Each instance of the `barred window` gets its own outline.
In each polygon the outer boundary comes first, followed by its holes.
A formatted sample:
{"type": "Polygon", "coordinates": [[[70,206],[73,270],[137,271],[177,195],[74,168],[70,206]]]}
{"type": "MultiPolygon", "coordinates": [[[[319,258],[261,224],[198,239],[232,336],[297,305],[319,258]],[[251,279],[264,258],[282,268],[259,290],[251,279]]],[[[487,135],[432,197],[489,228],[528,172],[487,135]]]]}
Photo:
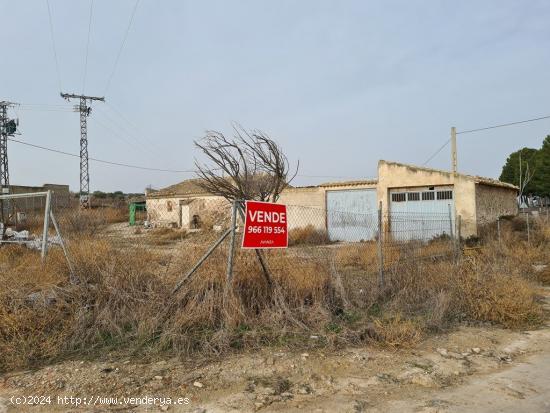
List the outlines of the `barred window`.
{"type": "Polygon", "coordinates": [[[445,191],[438,191],[437,194],[437,199],[440,200],[448,200],[453,199],[453,191],[451,190],[447,190],[445,191]]]}
{"type": "Polygon", "coordinates": [[[408,193],[407,194],[407,200],[410,201],[420,201],[420,193],[418,192],[410,192],[408,193]]]}
{"type": "Polygon", "coordinates": [[[435,200],[435,192],[427,191],[422,193],[422,200],[425,201],[435,200]]]}
{"type": "Polygon", "coordinates": [[[406,193],[393,193],[392,192],[391,197],[392,202],[405,202],[406,200],[406,193]]]}

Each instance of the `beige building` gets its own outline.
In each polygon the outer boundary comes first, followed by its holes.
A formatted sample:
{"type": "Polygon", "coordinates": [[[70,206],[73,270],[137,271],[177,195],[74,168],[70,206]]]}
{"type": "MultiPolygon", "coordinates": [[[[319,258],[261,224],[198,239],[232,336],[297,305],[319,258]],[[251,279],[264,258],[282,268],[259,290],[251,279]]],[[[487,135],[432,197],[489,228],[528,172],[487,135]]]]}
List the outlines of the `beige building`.
{"type": "MultiPolygon", "coordinates": [[[[329,238],[333,240],[352,241],[375,239],[378,227],[378,210],[381,205],[385,231],[396,238],[406,240],[418,238],[426,239],[444,234],[454,236],[459,233],[463,237],[477,236],[481,226],[495,221],[499,217],[517,214],[517,187],[492,179],[403,164],[381,160],[378,165],[378,179],[327,183],[316,186],[287,188],[281,195],[279,202],[288,205],[288,222],[291,229],[310,225],[319,230],[327,231],[329,238]]],[[[162,224],[170,223],[183,228],[192,228],[196,221],[205,221],[204,216],[227,216],[230,207],[224,199],[210,195],[197,186],[197,180],[189,180],[163,190],[147,194],[147,207],[151,222],[162,224]]]]}
{"type": "Polygon", "coordinates": [[[204,227],[210,227],[217,224],[221,220],[228,216],[230,209],[229,203],[222,197],[211,195],[198,185],[199,179],[190,179],[157,191],[146,190],[146,197],[147,219],[153,226],[168,226],[189,229],[198,229],[204,227]]]}

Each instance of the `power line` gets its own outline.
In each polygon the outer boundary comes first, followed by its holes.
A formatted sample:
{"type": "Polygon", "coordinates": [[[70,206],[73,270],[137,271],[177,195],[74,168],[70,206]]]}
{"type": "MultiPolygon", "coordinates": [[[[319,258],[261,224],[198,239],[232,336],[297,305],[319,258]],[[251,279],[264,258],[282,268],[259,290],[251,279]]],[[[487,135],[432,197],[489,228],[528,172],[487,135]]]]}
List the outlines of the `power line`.
{"type": "Polygon", "coordinates": [[[91,0],[90,4],[89,21],[88,32],[86,50],[85,57],[84,74],[83,79],[82,94],[84,94],[86,81],[87,73],[87,69],[88,59],[89,49],[91,30],[93,12],[93,8],[94,0],[91,0]]]}
{"type": "Polygon", "coordinates": [[[53,112],[64,112],[66,113],[75,111],[72,109],[50,108],[46,108],[28,107],[21,107],[20,110],[25,111],[34,111],[53,112]]]}
{"type": "MultiPolygon", "coordinates": [[[[532,122],[546,119],[550,119],[550,115],[534,118],[518,121],[505,123],[491,126],[474,129],[456,132],[456,134],[464,134],[493,129],[510,126],[532,122]]],[[[451,139],[448,139],[445,143],[430,156],[423,164],[424,166],[428,163],[434,158],[450,143],[451,139]]]]}
{"type": "Polygon", "coordinates": [[[121,113],[122,112],[108,102],[106,102],[106,106],[110,108],[114,113],[116,115],[124,121],[136,132],[138,132],[139,137],[148,144],[155,147],[155,143],[153,142],[145,136],[141,134],[141,129],[134,123],[121,113]]]}
{"type": "Polygon", "coordinates": [[[426,165],[428,163],[434,158],[450,143],[451,139],[448,139],[443,145],[426,160],[422,165],[426,165]]]}
{"type": "Polygon", "coordinates": [[[119,50],[115,60],[113,68],[111,73],[108,79],[106,87],[104,94],[106,95],[111,83],[111,81],[115,73],[121,54],[126,42],[127,37],[134,19],[135,14],[140,1],[141,0],[136,0],[134,7],[132,11],[128,25],[119,50]]]}
{"type": "MultiPolygon", "coordinates": [[[[195,170],[178,170],[157,168],[153,168],[135,165],[117,162],[109,161],[91,157],[89,157],[89,160],[100,163],[130,168],[137,169],[153,171],[165,172],[182,173],[195,173],[195,170]]],[[[51,152],[73,157],[80,158],[80,155],[64,151],[37,145],[11,138],[8,138],[10,141],[24,145],[51,152]]]]}
{"type": "Polygon", "coordinates": [[[21,103],[20,106],[39,107],[46,107],[48,108],[53,107],[72,108],[72,106],[64,104],[51,104],[33,103],[21,103]]]}
{"type": "Polygon", "coordinates": [[[53,53],[54,57],[57,76],[59,88],[60,92],[62,89],[61,77],[56,49],[56,47],[53,27],[53,21],[50,6],[49,0],[46,0],[47,7],[49,19],[49,23],[51,39],[53,48],[53,53]]]}
{"type": "Polygon", "coordinates": [[[463,131],[458,131],[457,134],[463,134],[476,132],[486,130],[509,126],[526,123],[545,119],[550,119],[550,115],[546,115],[548,116],[543,116],[541,117],[524,120],[513,122],[506,123],[497,125],[474,129],[463,131]]]}
{"type": "Polygon", "coordinates": [[[114,119],[105,111],[101,108],[101,113],[109,122],[113,126],[118,129],[137,144],[142,146],[149,152],[155,144],[150,142],[146,143],[142,142],[135,134],[134,132],[140,132],[138,131],[133,131],[129,129],[125,126],[114,119]]]}
{"type": "MultiPolygon", "coordinates": [[[[158,168],[146,167],[142,166],[111,161],[90,157],[89,160],[100,163],[117,166],[150,171],[178,173],[196,173],[196,170],[179,170],[158,168]]],[[[60,150],[33,144],[9,137],[8,138],[10,141],[34,148],[43,150],[59,154],[76,158],[80,158],[80,155],[60,150]]],[[[323,175],[306,175],[298,174],[299,177],[322,178],[333,178],[350,179],[350,177],[323,175]]]]}
{"type": "MultiPolygon", "coordinates": [[[[125,137],[128,135],[123,135],[102,122],[98,121],[97,117],[92,121],[102,127],[105,130],[113,137],[120,140],[126,144],[133,149],[137,148],[140,150],[141,154],[145,154],[146,156],[150,156],[150,153],[146,149],[139,145],[139,142],[134,140],[133,142],[125,137]]],[[[132,137],[128,136],[128,138],[133,139],[132,137]]]]}

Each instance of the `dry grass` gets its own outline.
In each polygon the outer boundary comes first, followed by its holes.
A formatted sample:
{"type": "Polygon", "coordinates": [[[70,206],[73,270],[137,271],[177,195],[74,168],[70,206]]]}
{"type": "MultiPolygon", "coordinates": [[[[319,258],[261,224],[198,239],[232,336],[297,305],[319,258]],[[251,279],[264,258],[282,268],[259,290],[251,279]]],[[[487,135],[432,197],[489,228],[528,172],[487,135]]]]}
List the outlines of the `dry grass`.
{"type": "MultiPolygon", "coordinates": [[[[456,263],[449,259],[403,260],[411,255],[411,246],[397,251],[398,258],[386,273],[386,288],[382,292],[377,289],[376,242],[316,247],[304,246],[266,252],[265,256],[274,285],[268,285],[254,252],[237,248],[232,289],[226,294],[226,272],[227,252],[225,247],[218,249],[176,296],[170,293],[177,279],[194,264],[209,245],[198,237],[190,237],[174,248],[175,254],[170,258],[158,248],[156,253],[139,246],[123,250],[110,240],[104,241],[86,229],[69,243],[79,283],[70,285],[67,267],[60,250],[53,248],[44,267],[36,252],[13,246],[0,248],[0,370],[22,368],[73,355],[97,356],[113,350],[125,355],[149,356],[161,353],[184,356],[198,353],[204,356],[269,345],[306,346],[312,334],[322,336],[317,345],[357,343],[363,341],[398,347],[414,345],[429,331],[447,328],[457,321],[469,320],[494,322],[509,328],[525,328],[540,323],[543,315],[536,296],[535,282],[539,277],[532,263],[549,263],[550,238],[541,226],[531,246],[510,230],[500,243],[489,239],[476,255],[456,263]]],[[[419,246],[428,257],[442,250],[441,243],[419,246]]],[[[176,231],[164,231],[157,236],[173,241],[176,231]]]]}
{"type": "Polygon", "coordinates": [[[422,339],[424,332],[424,327],[422,322],[408,318],[403,318],[399,313],[393,317],[382,318],[374,320],[374,330],[373,339],[380,344],[396,348],[409,347],[415,345],[422,339]]]}
{"type": "Polygon", "coordinates": [[[81,235],[85,236],[94,235],[99,235],[101,231],[105,229],[108,224],[124,222],[128,222],[129,218],[128,207],[122,207],[118,208],[112,207],[105,207],[93,209],[83,209],[77,207],[68,209],[61,209],[56,212],[56,218],[65,236],[81,235]]]}
{"type": "Polygon", "coordinates": [[[147,232],[147,243],[154,245],[168,245],[174,243],[174,242],[183,240],[186,236],[186,232],[184,230],[162,227],[160,228],[156,228],[152,230],[147,232]]]}
{"type": "Polygon", "coordinates": [[[326,230],[317,229],[312,225],[308,225],[304,227],[295,228],[289,231],[289,245],[320,245],[329,244],[330,242],[328,235],[326,230]]]}

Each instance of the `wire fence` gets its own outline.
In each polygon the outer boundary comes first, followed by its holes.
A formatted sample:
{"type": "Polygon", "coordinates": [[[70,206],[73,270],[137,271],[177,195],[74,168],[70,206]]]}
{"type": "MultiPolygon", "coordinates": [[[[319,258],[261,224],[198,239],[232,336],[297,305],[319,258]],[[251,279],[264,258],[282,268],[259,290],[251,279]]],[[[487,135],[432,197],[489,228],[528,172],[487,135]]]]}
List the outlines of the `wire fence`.
{"type": "MultiPolygon", "coordinates": [[[[116,265],[131,267],[133,261],[147,257],[148,265],[143,269],[164,277],[176,286],[183,287],[188,277],[201,277],[214,273],[219,274],[222,279],[236,273],[235,283],[254,282],[249,274],[261,274],[268,283],[287,276],[291,273],[300,273],[304,284],[295,288],[308,288],[308,281],[327,275],[341,284],[355,305],[361,305],[365,291],[379,290],[389,278],[402,267],[419,261],[456,260],[469,242],[461,238],[460,217],[438,213],[384,213],[380,210],[367,213],[358,213],[292,205],[287,206],[289,247],[284,249],[245,250],[241,248],[243,236],[243,221],[241,213],[236,215],[234,231],[232,221],[232,205],[228,202],[218,203],[215,209],[199,208],[182,219],[182,208],[174,218],[173,211],[152,211],[121,204],[107,204],[91,209],[82,209],[73,205],[53,204],[45,198],[34,202],[20,202],[24,198],[10,200],[12,207],[11,218],[0,227],[1,244],[19,244],[40,250],[45,260],[48,252],[64,255],[75,279],[84,277],[77,262],[83,254],[109,254],[116,258],[116,265]],[[44,237],[44,227],[49,229],[44,237]]],[[[535,235],[539,221],[548,223],[548,209],[520,214],[521,219],[513,224],[529,243],[535,235]]],[[[504,224],[509,226],[509,221],[498,219],[479,230],[480,236],[500,239],[504,224]]]]}

